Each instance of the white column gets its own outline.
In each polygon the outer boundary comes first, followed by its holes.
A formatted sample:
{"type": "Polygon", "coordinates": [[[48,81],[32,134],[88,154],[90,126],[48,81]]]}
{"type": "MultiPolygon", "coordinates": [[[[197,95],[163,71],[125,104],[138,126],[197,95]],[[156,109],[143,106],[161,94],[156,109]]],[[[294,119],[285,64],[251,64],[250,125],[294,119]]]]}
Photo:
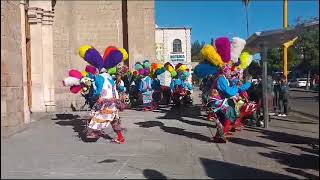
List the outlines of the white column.
{"type": "Polygon", "coordinates": [[[31,111],[34,112],[44,112],[45,110],[43,92],[43,67],[42,60],[43,56],[42,52],[42,27],[41,20],[42,22],[43,9],[38,8],[34,7],[30,7],[28,10],[28,15],[30,26],[30,31],[31,53],[31,66],[32,96],[32,102],[31,111]]]}
{"type": "Polygon", "coordinates": [[[21,24],[21,41],[22,59],[22,67],[23,85],[23,93],[24,117],[24,121],[26,124],[30,123],[30,113],[28,105],[28,97],[27,78],[27,71],[26,52],[26,34],[25,27],[26,29],[25,18],[25,4],[24,0],[21,0],[20,3],[21,24]]]}
{"type": "Polygon", "coordinates": [[[46,108],[46,111],[54,111],[55,107],[54,96],[54,75],[53,68],[54,70],[53,57],[53,31],[52,33],[53,12],[51,11],[44,11],[42,22],[42,46],[43,74],[43,86],[44,100],[44,104],[46,108]]]}
{"type": "Polygon", "coordinates": [[[30,8],[28,10],[28,16],[30,25],[31,51],[31,70],[32,92],[32,101],[31,112],[42,112],[53,111],[55,106],[54,99],[54,75],[53,68],[54,70],[53,57],[53,31],[52,27],[53,21],[52,2],[50,1],[29,1],[30,8]]]}

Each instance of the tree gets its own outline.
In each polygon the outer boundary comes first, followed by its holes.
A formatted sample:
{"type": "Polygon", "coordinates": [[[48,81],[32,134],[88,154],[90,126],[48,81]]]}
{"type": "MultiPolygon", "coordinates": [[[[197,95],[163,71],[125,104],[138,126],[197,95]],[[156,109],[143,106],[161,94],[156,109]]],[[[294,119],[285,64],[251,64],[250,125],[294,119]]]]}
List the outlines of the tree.
{"type": "Polygon", "coordinates": [[[201,50],[201,46],[198,40],[196,40],[193,44],[192,42],[191,49],[191,56],[193,56],[197,55],[200,51],[201,50]]]}
{"type": "MultiPolygon", "coordinates": [[[[294,46],[295,51],[297,55],[300,60],[300,63],[298,63],[296,69],[298,69],[304,73],[308,73],[309,71],[314,72],[319,72],[319,27],[318,27],[311,29],[307,29],[301,32],[297,41],[294,46]]],[[[307,20],[305,20],[300,17],[299,16],[296,20],[296,26],[299,26],[310,22],[319,21],[319,17],[314,17],[307,20]]]]}
{"type": "Polygon", "coordinates": [[[296,69],[299,69],[303,74],[307,74],[307,84],[306,89],[309,89],[309,81],[311,73],[319,73],[319,28],[317,27],[318,28],[303,31],[300,35],[300,36],[297,43],[296,42],[295,48],[298,53],[302,59],[300,64],[298,65],[296,69]]]}
{"type": "Polygon", "coordinates": [[[205,42],[202,42],[201,45],[197,39],[193,44],[192,42],[191,51],[191,61],[194,62],[199,62],[201,61],[201,57],[200,52],[203,47],[205,44],[205,42]]]}
{"type": "Polygon", "coordinates": [[[281,48],[270,48],[272,49],[268,49],[267,54],[268,65],[267,70],[268,68],[268,74],[270,74],[276,71],[281,71],[282,67],[282,52],[281,48]]]}
{"type": "Polygon", "coordinates": [[[293,71],[297,65],[301,63],[301,59],[299,54],[294,47],[289,47],[288,50],[288,69],[289,71],[293,71]]]}
{"type": "Polygon", "coordinates": [[[312,72],[319,72],[319,28],[315,28],[317,29],[306,30],[301,33],[298,40],[294,47],[297,52],[298,55],[300,55],[301,61],[297,68],[301,71],[306,74],[312,72]]]}

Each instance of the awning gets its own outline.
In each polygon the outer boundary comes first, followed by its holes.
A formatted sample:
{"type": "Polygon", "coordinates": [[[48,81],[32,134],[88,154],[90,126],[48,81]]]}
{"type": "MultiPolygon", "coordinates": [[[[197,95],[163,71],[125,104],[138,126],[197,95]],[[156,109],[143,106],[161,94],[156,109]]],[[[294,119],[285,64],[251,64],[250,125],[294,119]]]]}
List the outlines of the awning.
{"type": "Polygon", "coordinates": [[[319,21],[315,21],[313,22],[307,23],[295,26],[296,27],[290,27],[286,29],[282,29],[270,30],[258,32],[256,32],[251,36],[247,39],[247,43],[246,44],[245,49],[253,54],[257,53],[262,51],[261,50],[262,46],[269,48],[281,47],[283,43],[284,43],[294,38],[300,34],[302,30],[318,27],[319,27],[319,21]]]}

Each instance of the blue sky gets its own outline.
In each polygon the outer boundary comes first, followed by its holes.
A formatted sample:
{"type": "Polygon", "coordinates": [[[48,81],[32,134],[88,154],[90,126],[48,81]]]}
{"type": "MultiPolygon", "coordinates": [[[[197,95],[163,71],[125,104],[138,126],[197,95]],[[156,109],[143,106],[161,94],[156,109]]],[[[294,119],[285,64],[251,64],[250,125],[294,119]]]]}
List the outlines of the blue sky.
{"type": "MultiPolygon", "coordinates": [[[[226,36],[230,38],[237,36],[246,39],[246,24],[245,9],[241,0],[229,0],[193,1],[189,0],[183,1],[174,1],[156,0],[155,4],[156,24],[160,27],[175,27],[186,26],[192,28],[192,43],[196,40],[203,41],[210,44],[210,39],[222,36],[226,36]]],[[[249,19],[249,35],[257,31],[275,29],[283,27],[283,0],[252,0],[249,5],[248,9],[249,19]]],[[[299,1],[295,0],[289,0],[288,5],[288,9],[289,13],[288,17],[289,25],[294,24],[296,19],[300,17],[307,19],[311,17],[319,17],[319,0],[304,0],[299,1]]]]}

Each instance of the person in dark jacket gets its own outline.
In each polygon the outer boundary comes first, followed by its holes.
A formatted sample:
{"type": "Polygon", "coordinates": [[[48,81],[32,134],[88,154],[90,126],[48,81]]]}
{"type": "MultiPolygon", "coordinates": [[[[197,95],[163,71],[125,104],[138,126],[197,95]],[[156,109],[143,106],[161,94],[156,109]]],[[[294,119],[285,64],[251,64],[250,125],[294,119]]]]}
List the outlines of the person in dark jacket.
{"type": "Polygon", "coordinates": [[[277,110],[277,107],[280,107],[279,102],[279,95],[281,88],[280,89],[281,85],[281,81],[280,78],[277,78],[275,81],[273,88],[273,94],[274,92],[273,101],[274,112],[278,111],[277,110]]]}
{"type": "Polygon", "coordinates": [[[288,103],[289,89],[288,84],[286,82],[285,78],[282,78],[281,80],[279,96],[279,104],[280,114],[278,116],[282,117],[286,117],[288,112],[288,103]]]}

